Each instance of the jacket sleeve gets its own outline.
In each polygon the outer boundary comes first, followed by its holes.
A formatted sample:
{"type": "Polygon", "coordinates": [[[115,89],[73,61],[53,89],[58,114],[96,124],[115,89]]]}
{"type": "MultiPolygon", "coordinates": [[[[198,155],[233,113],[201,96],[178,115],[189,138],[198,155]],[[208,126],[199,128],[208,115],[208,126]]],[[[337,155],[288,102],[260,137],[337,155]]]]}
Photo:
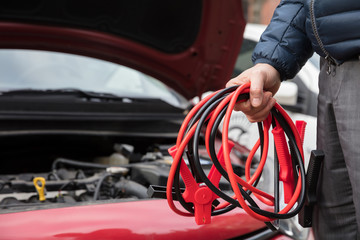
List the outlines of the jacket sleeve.
{"type": "Polygon", "coordinates": [[[279,71],[282,80],[290,79],[293,78],[311,56],[313,52],[310,40],[307,37],[305,28],[306,12],[304,8],[305,0],[282,0],[276,9],[272,18],[271,22],[262,35],[259,42],[256,46],[253,53],[252,58],[254,64],[261,63],[267,63],[271,65],[279,71]]]}

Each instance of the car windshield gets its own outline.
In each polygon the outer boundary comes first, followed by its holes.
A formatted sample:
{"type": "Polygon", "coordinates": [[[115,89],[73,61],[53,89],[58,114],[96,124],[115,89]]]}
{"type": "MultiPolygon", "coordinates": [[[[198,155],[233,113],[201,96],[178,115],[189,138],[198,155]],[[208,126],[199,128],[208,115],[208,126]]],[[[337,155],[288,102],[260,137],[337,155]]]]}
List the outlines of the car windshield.
{"type": "Polygon", "coordinates": [[[29,90],[50,90],[73,89],[98,93],[110,93],[121,97],[138,98],[152,98],[160,99],[174,106],[179,107],[183,106],[186,102],[184,98],[158,80],[141,72],[121,65],[93,58],[63,53],[55,52],[32,50],[8,49],[0,50],[0,71],[2,75],[0,83],[0,92],[26,89],[29,90]]]}

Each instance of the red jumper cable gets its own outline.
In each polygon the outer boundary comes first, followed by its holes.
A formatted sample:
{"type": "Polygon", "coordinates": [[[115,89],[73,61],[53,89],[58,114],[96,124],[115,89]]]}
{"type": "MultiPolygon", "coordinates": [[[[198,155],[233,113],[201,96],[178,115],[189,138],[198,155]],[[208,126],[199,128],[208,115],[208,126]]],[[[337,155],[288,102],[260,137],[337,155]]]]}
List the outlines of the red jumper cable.
{"type": "Polygon", "coordinates": [[[305,128],[305,122],[299,122],[295,125],[282,107],[277,102],[266,120],[259,124],[263,130],[259,139],[248,156],[245,167],[245,180],[234,172],[233,165],[230,158],[230,152],[234,145],[228,138],[228,130],[231,114],[235,104],[241,101],[246,101],[249,97],[249,83],[243,85],[220,90],[209,95],[197,104],[189,113],[184,120],[178,134],[176,145],[168,150],[173,158],[173,162],[169,174],[166,190],[166,195],[169,207],[176,213],[183,216],[194,216],[197,224],[211,223],[211,216],[218,215],[231,210],[236,207],[241,207],[251,216],[257,219],[268,223],[274,220],[293,217],[300,211],[304,203],[305,189],[305,172],[303,164],[303,152],[302,145],[305,128]],[[269,143],[269,132],[272,125],[278,162],[280,169],[277,181],[283,182],[285,206],[281,210],[274,207],[279,204],[279,196],[274,196],[258,189],[256,185],[260,178],[266,161],[269,143]],[[204,133],[205,145],[213,164],[208,175],[203,172],[199,159],[198,149],[200,133],[204,133]],[[223,118],[222,144],[218,153],[214,154],[214,134],[223,118]],[[230,182],[234,196],[228,196],[219,189],[219,181],[222,176],[230,182]],[[251,162],[256,152],[261,145],[261,158],[257,168],[251,176],[250,172],[251,162]],[[251,195],[268,206],[273,206],[273,211],[261,209],[253,199],[251,195]],[[173,202],[174,190],[176,195],[184,210],[180,210],[173,202]],[[188,164],[196,171],[190,170],[183,157],[186,152],[188,164]],[[181,178],[185,186],[185,191],[180,191],[180,182],[181,178]],[[224,199],[220,205],[218,199],[224,199]],[[202,131],[206,127],[205,133],[202,131]],[[296,169],[293,164],[297,165],[296,169]]]}

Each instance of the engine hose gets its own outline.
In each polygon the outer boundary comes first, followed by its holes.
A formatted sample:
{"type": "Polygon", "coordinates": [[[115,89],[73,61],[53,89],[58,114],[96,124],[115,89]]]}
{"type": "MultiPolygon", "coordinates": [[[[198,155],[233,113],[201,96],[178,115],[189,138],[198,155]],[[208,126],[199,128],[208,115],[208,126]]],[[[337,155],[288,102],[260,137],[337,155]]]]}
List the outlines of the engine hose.
{"type": "Polygon", "coordinates": [[[167,196],[169,207],[176,213],[183,216],[193,216],[196,212],[196,204],[190,201],[186,201],[184,193],[186,192],[186,199],[191,192],[185,182],[185,192],[180,191],[180,179],[184,177],[181,170],[184,165],[183,155],[186,154],[193,178],[198,183],[197,188],[203,188],[205,184],[214,194],[215,198],[221,198],[223,203],[217,206],[212,205],[211,212],[212,216],[220,215],[237,207],[243,208],[249,215],[266,223],[269,228],[275,229],[270,222],[277,219],[284,219],[294,217],[301,209],[305,200],[305,170],[303,162],[303,156],[302,141],[295,125],[282,107],[276,103],[266,120],[257,124],[260,136],[247,158],[245,169],[246,180],[234,172],[230,156],[230,146],[228,136],[229,123],[234,105],[238,102],[246,101],[249,97],[250,83],[239,86],[234,86],[220,90],[209,95],[194,106],[184,120],[178,134],[176,145],[176,152],[173,156],[174,161],[171,167],[167,184],[167,196]],[[298,167],[298,172],[292,172],[294,186],[293,191],[287,193],[287,205],[280,210],[279,203],[279,172],[284,171],[281,165],[279,171],[279,165],[284,161],[278,161],[278,157],[284,159],[284,154],[281,149],[275,149],[274,172],[274,196],[261,190],[256,187],[262,175],[263,168],[266,162],[269,145],[269,131],[271,127],[275,129],[282,129],[287,138],[291,154],[285,153],[291,156],[298,167]],[[235,195],[231,197],[225,193],[206,174],[200,162],[199,145],[203,137],[205,138],[205,145],[209,156],[213,163],[214,171],[218,171],[224,179],[229,182],[235,195]],[[223,163],[219,161],[215,148],[215,141],[221,121],[223,121],[222,135],[223,163]],[[255,171],[251,176],[250,171],[252,160],[260,146],[260,163],[255,171]],[[172,190],[185,211],[181,210],[175,206],[172,197],[172,190]],[[266,210],[260,208],[259,201],[268,206],[266,210]],[[253,197],[258,198],[256,202],[253,197]],[[268,210],[272,207],[273,211],[268,210]]]}
{"type": "Polygon", "coordinates": [[[102,164],[87,162],[85,162],[74,160],[62,158],[57,158],[52,164],[52,170],[55,171],[60,163],[62,164],[79,167],[83,168],[87,168],[104,169],[111,167],[131,167],[131,165],[129,164],[116,165],[102,164]]]}
{"type": "Polygon", "coordinates": [[[131,197],[136,197],[139,199],[147,199],[148,197],[147,192],[147,188],[144,186],[134,181],[133,181],[126,179],[122,179],[115,184],[115,187],[116,191],[120,192],[126,196],[131,197]]]}
{"type": "Polygon", "coordinates": [[[113,174],[110,173],[106,173],[102,175],[99,179],[96,186],[93,197],[93,201],[99,200],[98,199],[100,196],[100,192],[102,184],[105,180],[105,179],[113,174]]]}

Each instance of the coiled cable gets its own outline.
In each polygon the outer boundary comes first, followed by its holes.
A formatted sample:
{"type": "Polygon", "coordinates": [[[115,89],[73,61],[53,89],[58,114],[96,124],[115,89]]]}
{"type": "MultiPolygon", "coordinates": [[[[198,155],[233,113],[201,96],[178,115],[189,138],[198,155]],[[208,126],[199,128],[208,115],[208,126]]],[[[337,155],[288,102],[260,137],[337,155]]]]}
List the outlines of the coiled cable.
{"type": "MultiPolygon", "coordinates": [[[[196,179],[200,187],[205,184],[217,197],[226,201],[219,205],[213,204],[211,215],[213,216],[225,213],[237,207],[243,208],[249,215],[259,220],[266,222],[268,227],[274,228],[270,222],[276,219],[292,218],[301,210],[305,200],[305,171],[303,161],[302,141],[295,125],[282,107],[276,103],[267,119],[257,125],[261,136],[250,152],[245,165],[245,180],[234,172],[230,156],[231,149],[228,137],[229,122],[234,106],[237,102],[246,101],[249,97],[250,83],[239,86],[234,86],[220,90],[209,95],[197,104],[189,113],[184,120],[178,134],[176,145],[177,152],[173,157],[173,163],[171,167],[167,184],[167,198],[170,208],[176,213],[183,216],[194,216],[195,206],[190,202],[186,202],[180,189],[181,166],[185,163],[182,156],[186,155],[194,179],[196,179]],[[269,144],[269,131],[271,127],[281,127],[288,139],[289,147],[293,161],[298,167],[298,172],[292,173],[297,179],[294,190],[284,208],[280,210],[279,203],[278,190],[272,195],[256,188],[260,178],[266,161],[269,144]],[[202,137],[205,137],[205,145],[209,156],[216,170],[230,183],[234,196],[230,196],[225,193],[208,178],[200,162],[199,145],[202,137]],[[223,121],[222,138],[222,143],[224,163],[220,163],[215,150],[215,141],[221,121],[223,121]],[[259,165],[251,176],[250,171],[252,160],[259,147],[261,152],[259,165]],[[173,189],[179,202],[186,211],[178,209],[174,204],[172,194],[173,189]],[[261,209],[257,203],[259,201],[273,208],[273,211],[261,209]],[[256,202],[253,197],[258,198],[256,202]]],[[[279,170],[274,178],[275,186],[279,184],[279,170]]],[[[275,156],[277,165],[277,156],[275,156]]]]}

